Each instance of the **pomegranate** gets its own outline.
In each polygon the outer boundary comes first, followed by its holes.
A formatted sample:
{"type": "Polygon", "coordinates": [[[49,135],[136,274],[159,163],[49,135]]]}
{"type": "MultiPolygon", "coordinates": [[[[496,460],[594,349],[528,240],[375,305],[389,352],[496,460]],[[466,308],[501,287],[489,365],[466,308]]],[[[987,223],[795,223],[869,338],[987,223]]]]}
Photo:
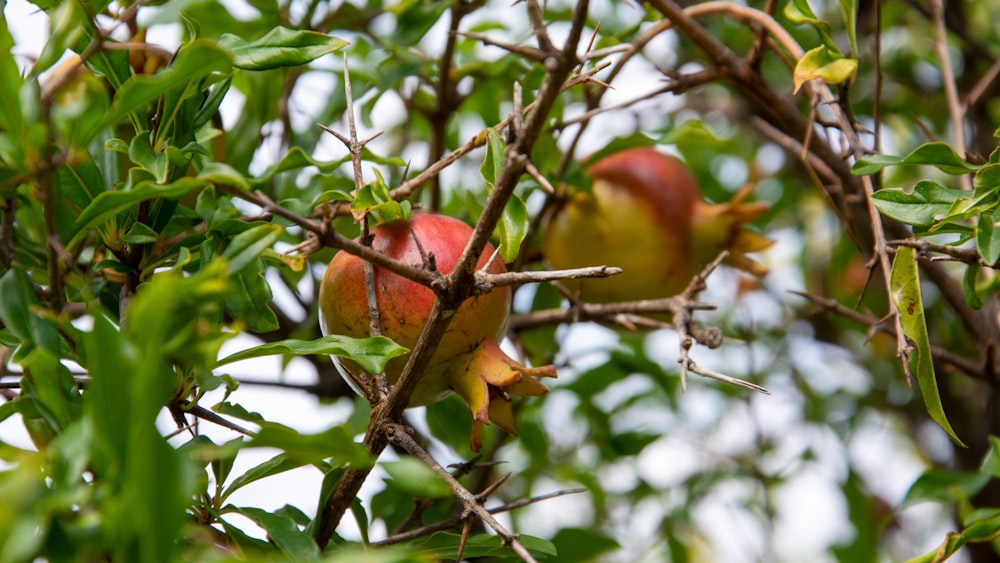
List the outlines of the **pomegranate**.
{"type": "MultiPolygon", "coordinates": [[[[473,420],[470,443],[474,451],[480,451],[483,425],[492,422],[511,434],[515,433],[510,401],[511,395],[538,396],[547,393],[547,388],[533,377],[556,377],[554,365],[528,369],[500,350],[498,340],[504,332],[511,308],[511,288],[500,287],[487,294],[471,297],[456,312],[409,401],[409,406],[428,405],[456,392],[469,405],[473,420]]],[[[373,249],[399,261],[419,265],[423,263],[422,251],[433,254],[438,271],[446,275],[453,270],[472,234],[472,228],[452,217],[428,213],[413,215],[410,221],[399,221],[381,225],[374,230],[373,249]]],[[[363,259],[340,251],[329,264],[320,287],[320,325],[323,333],[362,337],[369,336],[369,319],[363,259]]],[[[373,267],[375,290],[382,334],[409,348],[415,345],[437,297],[429,288],[378,267],[373,267]]],[[[487,245],[477,263],[478,270],[488,266],[489,273],[501,273],[507,270],[500,260],[490,261],[494,247],[487,245]]],[[[385,368],[390,385],[397,381],[405,364],[406,357],[392,359],[385,368]]],[[[349,384],[355,386],[348,372],[362,376],[361,369],[354,362],[335,360],[338,368],[349,384]]]]}
{"type": "Polygon", "coordinates": [[[610,278],[567,282],[571,289],[579,291],[582,300],[601,303],[667,297],[681,292],[697,272],[724,250],[730,250],[729,263],[760,277],[767,271],[745,254],[767,248],[772,242],[743,227],[769,209],[765,202],[744,202],[753,191],[750,185],[739,191],[728,203],[712,204],[704,201],[693,175],[681,161],[648,147],[638,147],[624,150],[602,159],[590,166],[587,171],[594,180],[592,192],[576,192],[554,216],[545,234],[542,250],[553,268],[566,269],[604,264],[621,267],[624,273],[610,278]]]}

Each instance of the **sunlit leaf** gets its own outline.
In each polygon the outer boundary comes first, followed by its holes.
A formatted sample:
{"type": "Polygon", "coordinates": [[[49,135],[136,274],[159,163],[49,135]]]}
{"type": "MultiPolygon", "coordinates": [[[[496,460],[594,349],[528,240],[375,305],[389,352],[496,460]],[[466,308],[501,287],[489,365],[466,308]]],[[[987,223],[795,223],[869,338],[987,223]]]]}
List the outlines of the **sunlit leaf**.
{"type": "Polygon", "coordinates": [[[406,354],[409,350],[384,337],[380,336],[358,339],[340,335],[328,335],[313,341],[293,340],[285,340],[256,346],[231,355],[218,361],[216,367],[242,360],[272,355],[330,355],[352,359],[370,373],[383,373],[387,362],[396,357],[406,354]]]}
{"type": "Polygon", "coordinates": [[[353,436],[342,426],[334,426],[325,431],[315,434],[309,434],[272,422],[264,422],[255,436],[246,446],[253,448],[261,447],[276,448],[286,453],[289,460],[304,464],[321,464],[330,457],[334,465],[368,466],[371,462],[370,455],[365,445],[354,442],[353,436]]]}
{"type": "Polygon", "coordinates": [[[795,67],[793,77],[794,87],[793,91],[797,92],[805,82],[818,78],[831,85],[853,80],[858,64],[857,60],[845,57],[837,51],[831,49],[827,46],[821,46],[810,50],[798,61],[795,67]]]}

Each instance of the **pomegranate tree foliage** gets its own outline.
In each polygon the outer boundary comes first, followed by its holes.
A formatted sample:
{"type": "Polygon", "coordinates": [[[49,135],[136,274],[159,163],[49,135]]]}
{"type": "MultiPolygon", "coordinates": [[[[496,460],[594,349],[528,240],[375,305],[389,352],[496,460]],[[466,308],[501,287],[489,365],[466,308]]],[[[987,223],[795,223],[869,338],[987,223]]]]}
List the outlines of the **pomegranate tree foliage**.
{"type": "MultiPolygon", "coordinates": [[[[637,560],[941,560],[964,548],[970,560],[995,560],[992,541],[1000,530],[1000,445],[997,284],[992,267],[1000,257],[995,89],[996,2],[773,2],[678,4],[535,2],[250,2],[240,8],[198,0],[185,3],[38,2],[28,22],[0,19],[0,511],[0,560],[352,560],[403,561],[463,557],[637,560]],[[350,357],[373,373],[406,351],[385,338],[319,337],[316,281],[335,250],[356,252],[357,222],[398,219],[417,205],[491,227],[503,260],[519,271],[544,268],[536,243],[565,184],[588,188],[581,160],[612,148],[652,143],[683,156],[711,201],[724,201],[749,180],[772,209],[756,226],[779,243],[763,257],[773,272],[758,283],[722,269],[698,298],[720,307],[693,319],[727,336],[719,348],[694,347],[699,364],[769,387],[769,397],[697,378],[682,393],[672,331],[629,331],[621,316],[573,305],[548,282],[520,288],[508,337],[533,365],[560,364],[550,396],[517,402],[519,437],[488,431],[482,464],[455,469],[465,487],[477,494],[511,471],[487,503],[496,508],[564,488],[584,491],[509,512],[522,552],[515,552],[473,517],[443,478],[412,456],[377,462],[389,429],[368,426],[368,404],[350,392],[325,355],[350,357]],[[317,383],[295,392],[353,406],[353,416],[317,434],[306,434],[243,407],[236,360],[276,356],[309,358],[317,383]],[[293,469],[323,476],[310,505],[269,510],[231,503],[233,493],[293,469]],[[358,190],[350,154],[316,123],[349,136],[349,108],[362,131],[385,134],[356,152],[362,175],[358,190]],[[50,26],[44,49],[30,56],[15,41],[14,26],[50,26]],[[389,477],[368,500],[356,497],[358,488],[376,462],[389,477]],[[220,359],[220,346],[237,335],[254,336],[261,344],[220,359]],[[500,216],[488,223],[487,193],[513,187],[500,216]],[[233,471],[238,459],[261,447],[279,453],[247,470],[233,471]],[[804,536],[795,525],[821,501],[842,514],[817,517],[804,536]],[[26,429],[35,447],[7,439],[14,427],[26,429]],[[354,103],[348,105],[341,57],[346,57],[354,103]],[[213,440],[199,430],[219,424],[229,438],[213,440]],[[356,528],[330,528],[346,509],[356,528]],[[580,328],[586,318],[615,329],[580,328]],[[800,495],[804,482],[823,486],[800,495]]],[[[469,460],[469,412],[454,398],[406,415],[441,465],[469,460]]]]}

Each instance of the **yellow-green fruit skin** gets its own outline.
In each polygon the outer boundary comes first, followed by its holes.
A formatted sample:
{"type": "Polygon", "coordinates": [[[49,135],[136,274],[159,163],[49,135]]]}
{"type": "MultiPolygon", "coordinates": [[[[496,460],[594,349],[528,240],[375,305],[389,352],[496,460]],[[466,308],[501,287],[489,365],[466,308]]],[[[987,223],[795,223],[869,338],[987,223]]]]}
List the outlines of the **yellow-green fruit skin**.
{"type": "Polygon", "coordinates": [[[680,161],[650,148],[633,148],[616,153],[597,162],[587,170],[594,181],[592,191],[575,194],[553,217],[543,240],[543,251],[552,268],[565,269],[601,265],[622,267],[623,272],[610,278],[567,283],[571,289],[579,291],[582,301],[599,303],[667,297],[681,292],[693,276],[691,228],[700,194],[692,174],[680,161]]]}
{"type": "MultiPolygon", "coordinates": [[[[409,406],[430,404],[447,396],[452,390],[446,371],[449,360],[471,351],[488,339],[496,340],[505,328],[511,305],[511,288],[502,287],[486,294],[470,298],[458,309],[410,400],[409,406]]],[[[426,254],[433,254],[438,271],[445,275],[453,271],[472,233],[472,229],[460,220],[436,214],[422,213],[412,215],[411,220],[384,224],[374,230],[373,249],[399,261],[418,266],[423,263],[420,249],[414,241],[414,234],[426,254]]],[[[359,338],[369,336],[369,320],[363,259],[341,251],[331,261],[322,280],[319,295],[320,324],[323,334],[339,334],[359,338]]],[[[373,267],[381,333],[409,349],[414,347],[435,302],[435,294],[431,289],[379,267],[373,267]]],[[[390,360],[385,371],[390,384],[396,383],[407,357],[390,360]]],[[[487,244],[475,268],[482,269],[490,260],[494,248],[487,244]]],[[[501,260],[493,260],[488,272],[501,273],[507,271],[501,260]]]]}

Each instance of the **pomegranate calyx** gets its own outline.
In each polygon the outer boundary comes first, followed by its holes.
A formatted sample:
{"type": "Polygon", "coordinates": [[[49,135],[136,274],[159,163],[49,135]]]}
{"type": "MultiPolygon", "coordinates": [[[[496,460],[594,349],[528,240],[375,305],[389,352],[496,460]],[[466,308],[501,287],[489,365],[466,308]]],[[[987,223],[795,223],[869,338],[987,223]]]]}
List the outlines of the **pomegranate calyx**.
{"type": "Polygon", "coordinates": [[[539,367],[525,367],[502,351],[495,339],[486,339],[472,351],[454,359],[448,377],[450,387],[468,404],[473,420],[470,448],[477,452],[481,449],[483,425],[494,423],[509,434],[516,435],[510,396],[542,396],[549,390],[534,377],[556,377],[555,367],[551,365],[539,367]]]}

